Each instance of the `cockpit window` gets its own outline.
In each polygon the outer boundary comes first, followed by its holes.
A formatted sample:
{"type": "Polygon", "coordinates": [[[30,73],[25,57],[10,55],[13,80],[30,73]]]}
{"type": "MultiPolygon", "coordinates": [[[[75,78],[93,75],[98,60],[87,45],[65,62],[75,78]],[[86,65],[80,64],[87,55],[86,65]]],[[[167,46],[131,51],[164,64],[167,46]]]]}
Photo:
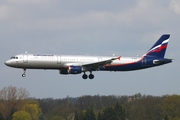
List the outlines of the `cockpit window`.
{"type": "Polygon", "coordinates": [[[14,55],[13,57],[9,58],[11,59],[15,59],[14,55]]]}
{"type": "Polygon", "coordinates": [[[18,59],[18,57],[14,57],[14,56],[9,59],[18,59]]]}

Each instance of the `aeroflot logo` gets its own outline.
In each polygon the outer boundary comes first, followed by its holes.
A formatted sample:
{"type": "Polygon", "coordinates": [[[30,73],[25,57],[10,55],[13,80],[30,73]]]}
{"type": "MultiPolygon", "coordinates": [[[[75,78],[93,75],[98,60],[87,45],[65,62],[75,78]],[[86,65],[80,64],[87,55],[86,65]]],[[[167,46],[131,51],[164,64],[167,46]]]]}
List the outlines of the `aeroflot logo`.
{"type": "Polygon", "coordinates": [[[35,56],[53,56],[55,55],[43,54],[32,54],[35,56]]]}
{"type": "Polygon", "coordinates": [[[167,44],[169,40],[170,39],[168,39],[164,41],[159,45],[158,45],[150,50],[149,49],[149,53],[157,51],[156,49],[159,49],[160,52],[161,50],[167,48],[167,44]]]}

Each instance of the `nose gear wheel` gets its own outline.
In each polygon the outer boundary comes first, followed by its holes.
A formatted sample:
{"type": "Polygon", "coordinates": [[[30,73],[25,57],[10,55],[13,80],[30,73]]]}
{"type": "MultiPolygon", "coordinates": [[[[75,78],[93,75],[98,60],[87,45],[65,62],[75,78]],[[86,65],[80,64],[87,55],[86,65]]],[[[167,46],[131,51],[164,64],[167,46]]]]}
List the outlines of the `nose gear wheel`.
{"type": "Polygon", "coordinates": [[[23,72],[22,77],[26,77],[26,69],[23,69],[24,73],[23,72]]]}

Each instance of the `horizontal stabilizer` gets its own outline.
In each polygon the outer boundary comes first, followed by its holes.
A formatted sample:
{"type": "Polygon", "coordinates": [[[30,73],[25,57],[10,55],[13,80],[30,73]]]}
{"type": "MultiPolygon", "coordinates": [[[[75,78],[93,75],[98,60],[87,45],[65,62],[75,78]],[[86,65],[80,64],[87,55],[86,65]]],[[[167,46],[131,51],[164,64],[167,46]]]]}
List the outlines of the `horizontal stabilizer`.
{"type": "Polygon", "coordinates": [[[168,63],[172,61],[174,59],[165,59],[161,60],[153,60],[153,64],[157,64],[158,65],[168,63]]]}

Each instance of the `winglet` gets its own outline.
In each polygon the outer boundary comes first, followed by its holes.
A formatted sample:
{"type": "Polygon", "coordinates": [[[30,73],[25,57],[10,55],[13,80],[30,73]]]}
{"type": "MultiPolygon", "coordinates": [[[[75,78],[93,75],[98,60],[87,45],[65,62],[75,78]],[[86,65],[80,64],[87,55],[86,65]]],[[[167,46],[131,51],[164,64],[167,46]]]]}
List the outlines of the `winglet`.
{"type": "Polygon", "coordinates": [[[110,59],[112,60],[116,60],[116,59],[120,60],[121,56],[119,56],[115,58],[110,59]]]}

